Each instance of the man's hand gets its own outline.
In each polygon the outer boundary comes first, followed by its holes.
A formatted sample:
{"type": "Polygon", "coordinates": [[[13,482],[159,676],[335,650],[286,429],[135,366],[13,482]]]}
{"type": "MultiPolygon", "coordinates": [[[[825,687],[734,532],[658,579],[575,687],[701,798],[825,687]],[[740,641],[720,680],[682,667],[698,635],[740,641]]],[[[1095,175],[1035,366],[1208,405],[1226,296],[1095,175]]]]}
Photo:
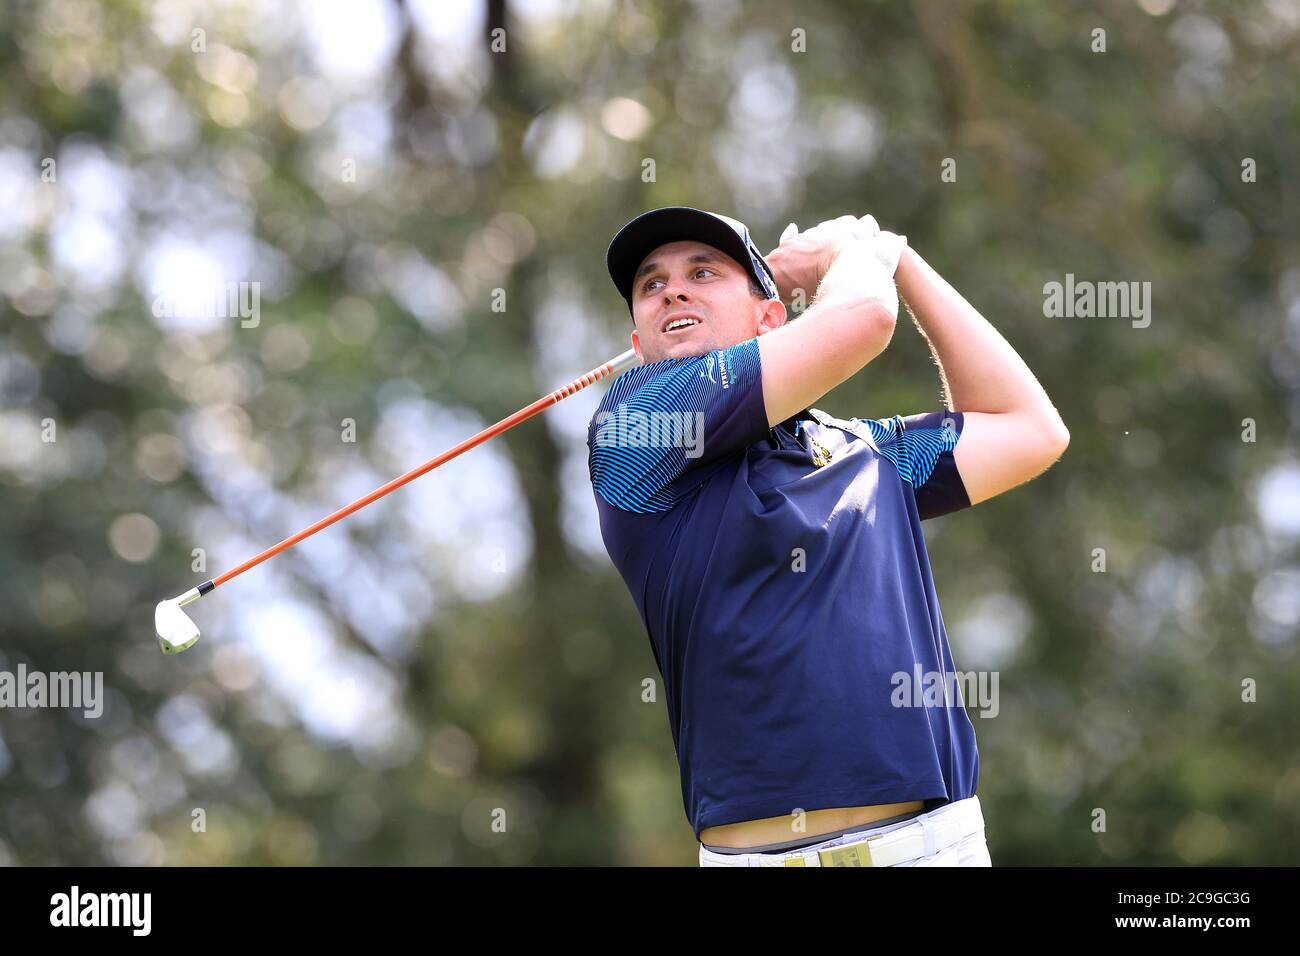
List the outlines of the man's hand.
{"type": "Polygon", "coordinates": [[[791,223],[782,234],[778,247],[765,257],[771,269],[783,302],[788,306],[798,290],[803,290],[805,303],[812,299],[826,273],[844,244],[858,240],[862,228],[857,218],[848,215],[826,221],[805,232],[798,232],[796,224],[791,223]]]}
{"type": "Polygon", "coordinates": [[[906,237],[882,231],[873,216],[867,215],[860,218],[846,215],[833,220],[824,221],[805,232],[799,232],[795,223],[790,223],[782,233],[778,247],[766,257],[773,271],[782,300],[789,306],[797,289],[804,290],[805,303],[813,297],[826,273],[845,244],[850,242],[865,243],[892,278],[906,243],[906,237]]]}

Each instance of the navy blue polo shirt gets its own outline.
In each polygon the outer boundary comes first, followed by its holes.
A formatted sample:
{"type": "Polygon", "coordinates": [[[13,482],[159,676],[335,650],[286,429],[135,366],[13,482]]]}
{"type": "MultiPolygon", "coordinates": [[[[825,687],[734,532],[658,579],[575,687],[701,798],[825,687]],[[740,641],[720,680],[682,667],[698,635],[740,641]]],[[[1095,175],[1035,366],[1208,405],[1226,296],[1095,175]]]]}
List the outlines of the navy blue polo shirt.
{"type": "Polygon", "coordinates": [[[952,456],[965,420],[961,412],[940,411],[875,420],[840,420],[810,408],[773,428],[767,425],[757,338],[698,357],[665,360],[631,369],[613,382],[588,426],[589,465],[604,544],[642,616],[660,674],[680,772],[685,811],[697,838],[704,828],[819,809],[924,800],[928,809],[975,794],[979,765],[973,726],[964,709],[920,522],[971,505],[952,456]]]}

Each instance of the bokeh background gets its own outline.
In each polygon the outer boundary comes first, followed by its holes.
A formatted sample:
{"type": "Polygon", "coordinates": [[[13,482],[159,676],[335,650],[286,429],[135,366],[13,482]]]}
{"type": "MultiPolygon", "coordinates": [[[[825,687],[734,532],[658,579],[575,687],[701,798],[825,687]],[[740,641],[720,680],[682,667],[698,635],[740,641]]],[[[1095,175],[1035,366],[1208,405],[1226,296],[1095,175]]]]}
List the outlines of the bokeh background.
{"type": "MultiPolygon", "coordinates": [[[[0,7],[0,670],[103,671],[106,710],[97,720],[64,710],[0,710],[0,862],[11,864],[696,864],[663,702],[642,702],[643,680],[658,677],[642,622],[602,548],[586,466],[585,428],[603,385],[586,391],[240,578],[190,609],[205,635],[188,654],[164,658],[152,637],[153,604],[206,580],[628,347],[629,318],[602,265],[612,232],[641,210],[683,202],[742,217],[767,251],[786,224],[870,212],[919,251],[1011,340],[1057,404],[1073,436],[1065,457],[1042,479],[925,528],[958,670],[999,672],[999,715],[974,719],[981,755],[980,789],[994,864],[1282,864],[1300,861],[1300,676],[1296,656],[1300,614],[1300,242],[1300,4],[1296,0],[852,3],[396,0],[334,2],[14,0],[0,7]],[[1152,282],[1152,322],[1043,316],[1043,285],[1077,279],[1152,282]],[[214,291],[243,282],[261,290],[256,326],[215,306],[214,291]]],[[[924,342],[904,314],[889,352],[818,404],[839,417],[881,417],[939,408],[939,383],[924,342]]]]}

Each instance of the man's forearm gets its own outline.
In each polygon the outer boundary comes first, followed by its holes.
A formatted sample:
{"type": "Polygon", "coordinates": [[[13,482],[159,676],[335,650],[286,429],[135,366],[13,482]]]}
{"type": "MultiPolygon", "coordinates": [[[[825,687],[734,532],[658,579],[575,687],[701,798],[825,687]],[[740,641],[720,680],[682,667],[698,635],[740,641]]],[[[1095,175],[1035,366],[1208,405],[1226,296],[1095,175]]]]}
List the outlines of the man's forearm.
{"type": "Polygon", "coordinates": [[[841,382],[864,367],[885,349],[892,337],[898,310],[898,294],[893,279],[875,258],[867,244],[854,242],[841,247],[820,283],[811,305],[799,321],[808,325],[809,331],[847,363],[841,382]],[[870,332],[863,336],[864,327],[870,332]]]}
{"type": "Polygon", "coordinates": [[[929,345],[943,381],[945,403],[952,411],[997,413],[1020,412],[1048,422],[1060,422],[1059,414],[1029,368],[1002,335],[943,278],[910,247],[905,249],[894,277],[900,294],[929,345]]]}
{"type": "Polygon", "coordinates": [[[775,425],[818,400],[827,392],[855,374],[886,348],[894,331],[897,312],[897,295],[891,278],[867,247],[855,244],[841,249],[819,284],[814,302],[799,319],[758,336],[765,404],[770,424],[775,425]]]}

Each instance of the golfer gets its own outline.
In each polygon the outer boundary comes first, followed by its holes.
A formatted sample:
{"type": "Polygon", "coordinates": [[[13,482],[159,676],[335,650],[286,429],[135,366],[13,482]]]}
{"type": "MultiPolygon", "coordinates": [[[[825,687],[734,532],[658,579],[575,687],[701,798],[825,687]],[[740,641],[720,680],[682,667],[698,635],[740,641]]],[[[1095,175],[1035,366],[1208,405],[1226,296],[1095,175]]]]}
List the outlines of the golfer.
{"type": "Polygon", "coordinates": [[[632,345],[644,363],[615,379],[588,427],[589,465],[604,544],[642,616],[660,674],[680,772],[685,811],[700,845],[700,865],[990,866],[977,789],[979,764],[974,731],[959,690],[920,522],[987,500],[1044,472],[1066,449],[1069,433],[1045,392],[1008,342],[898,235],[881,231],[874,218],[843,216],[800,234],[792,224],[765,260],[739,220],[689,207],[666,207],[637,216],[617,233],[607,251],[607,267],[633,318],[632,345]],[[811,406],[882,353],[894,333],[901,293],[939,366],[944,408],[902,416],[840,419],[811,406]],[[787,306],[810,299],[799,320],[787,323],[787,306]]]}

